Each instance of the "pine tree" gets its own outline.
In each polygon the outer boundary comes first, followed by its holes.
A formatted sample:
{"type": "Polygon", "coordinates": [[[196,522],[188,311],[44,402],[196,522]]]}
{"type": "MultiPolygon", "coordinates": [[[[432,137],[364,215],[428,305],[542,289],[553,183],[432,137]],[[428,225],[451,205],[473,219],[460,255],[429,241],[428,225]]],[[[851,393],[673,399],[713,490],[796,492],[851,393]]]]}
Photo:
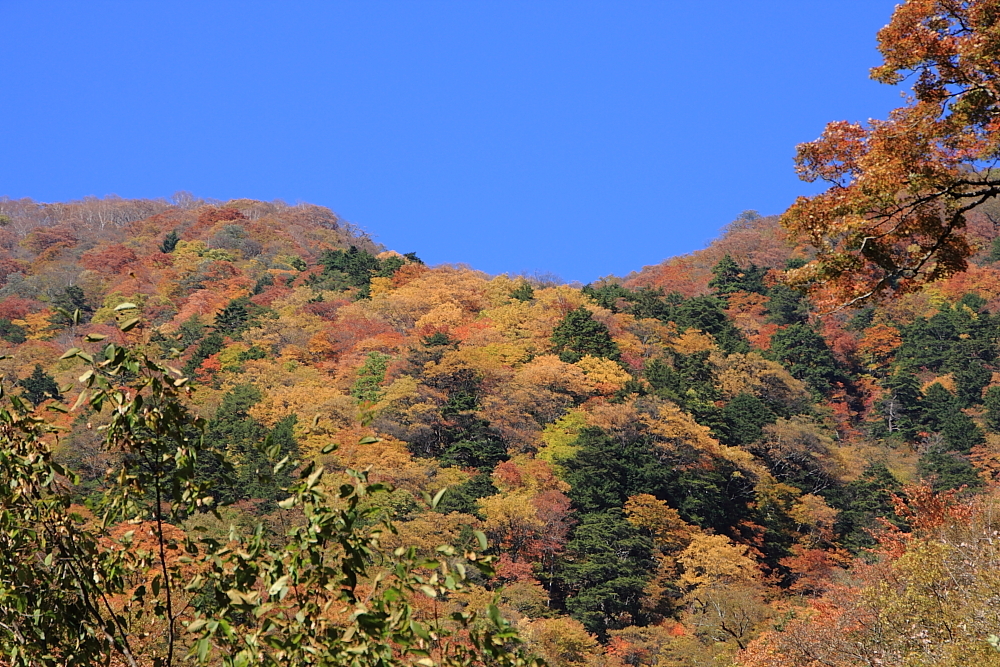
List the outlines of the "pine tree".
{"type": "Polygon", "coordinates": [[[605,325],[593,319],[591,312],[583,305],[567,314],[565,318],[555,327],[551,338],[553,345],[561,360],[568,363],[574,363],[587,355],[615,360],[619,358],[619,349],[605,325]]]}
{"type": "Polygon", "coordinates": [[[180,239],[180,236],[176,230],[171,230],[166,236],[160,246],[160,251],[165,254],[169,254],[173,252],[177,245],[180,239]]]}
{"type": "Polygon", "coordinates": [[[986,391],[985,395],[984,406],[986,410],[985,417],[986,424],[989,429],[995,432],[1000,432],[1000,386],[992,386],[986,391]]]}
{"type": "Polygon", "coordinates": [[[216,316],[214,328],[218,332],[225,335],[235,336],[247,328],[250,322],[251,317],[248,308],[249,301],[246,297],[242,297],[229,302],[216,316]]]}
{"type": "Polygon", "coordinates": [[[646,582],[657,565],[652,556],[652,540],[627,521],[622,510],[616,508],[600,513],[586,515],[575,529],[566,549],[570,557],[563,562],[558,577],[561,587],[572,593],[565,603],[570,615],[583,623],[587,630],[606,639],[608,631],[643,622],[642,598],[646,582]]]}
{"type": "Polygon", "coordinates": [[[754,395],[746,393],[741,393],[730,400],[722,410],[719,415],[724,424],[722,431],[724,442],[729,445],[737,446],[750,444],[763,436],[762,426],[776,422],[777,417],[771,409],[762,401],[754,395]]]}
{"type": "Polygon", "coordinates": [[[921,422],[929,431],[940,431],[943,425],[959,408],[958,399],[939,382],[935,382],[927,389],[921,402],[921,422]]]}
{"type": "Polygon", "coordinates": [[[835,358],[823,338],[812,328],[803,324],[793,324],[775,333],[771,340],[770,356],[785,365],[789,372],[795,377],[805,382],[821,394],[827,394],[831,389],[832,383],[842,381],[846,379],[838,367],[835,358]]]}
{"type": "Polygon", "coordinates": [[[511,298],[521,301],[527,302],[532,300],[534,297],[534,288],[526,281],[522,281],[511,293],[511,298]]]}
{"type": "Polygon", "coordinates": [[[62,396],[56,383],[53,377],[44,371],[40,364],[36,364],[32,374],[27,378],[18,381],[18,385],[24,389],[22,396],[36,406],[48,399],[62,400],[62,396]]]}

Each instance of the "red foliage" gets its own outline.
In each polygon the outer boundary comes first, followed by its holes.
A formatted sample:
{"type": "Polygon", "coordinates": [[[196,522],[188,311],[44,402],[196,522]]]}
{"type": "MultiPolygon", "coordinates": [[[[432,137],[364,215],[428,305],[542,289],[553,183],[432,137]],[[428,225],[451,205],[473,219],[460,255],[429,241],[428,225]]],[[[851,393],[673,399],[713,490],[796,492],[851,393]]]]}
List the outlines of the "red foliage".
{"type": "Polygon", "coordinates": [[[48,250],[72,247],[77,244],[78,239],[71,229],[63,227],[39,227],[26,236],[21,242],[22,246],[37,254],[41,254],[48,250]]]}
{"type": "Polygon", "coordinates": [[[332,301],[312,302],[307,304],[303,307],[303,311],[310,314],[315,315],[327,321],[335,321],[339,308],[350,303],[350,300],[345,298],[332,301]]]}
{"type": "Polygon", "coordinates": [[[392,276],[391,284],[394,289],[402,286],[416,279],[425,273],[430,270],[425,265],[417,263],[407,263],[398,269],[392,276]]]}
{"type": "Polygon", "coordinates": [[[832,553],[822,549],[809,549],[797,544],[792,547],[793,555],[780,559],[780,564],[790,570],[792,581],[789,590],[796,593],[815,595],[820,593],[829,586],[831,574],[845,564],[845,558],[841,555],[832,553]]]}
{"type": "Polygon", "coordinates": [[[0,282],[4,282],[7,280],[8,276],[14,273],[26,273],[28,269],[26,263],[11,257],[0,258],[0,282]]]}
{"type": "Polygon", "coordinates": [[[22,319],[29,313],[39,310],[41,305],[39,302],[19,297],[11,296],[0,302],[0,318],[11,320],[22,319]]]}
{"type": "Polygon", "coordinates": [[[230,207],[208,207],[199,211],[198,220],[199,226],[209,226],[221,221],[246,220],[245,216],[240,210],[230,207]]]}
{"type": "Polygon", "coordinates": [[[197,369],[195,374],[197,379],[201,382],[211,385],[215,383],[222,368],[221,363],[218,358],[218,354],[213,354],[204,360],[197,369]]]}
{"type": "Polygon", "coordinates": [[[499,582],[504,584],[518,581],[524,581],[531,582],[535,580],[532,563],[524,561],[514,561],[509,554],[504,553],[497,559],[496,572],[496,578],[499,582]]]}
{"type": "Polygon", "coordinates": [[[895,513],[907,522],[911,532],[905,532],[884,518],[878,517],[883,529],[874,535],[879,545],[877,552],[894,559],[898,558],[903,554],[910,539],[927,533],[948,523],[953,524],[968,525],[973,517],[975,508],[972,502],[960,499],[958,493],[964,489],[954,489],[936,493],[927,481],[904,486],[901,497],[893,493],[892,497],[895,513]]]}
{"type": "Polygon", "coordinates": [[[121,273],[123,269],[139,261],[136,253],[130,248],[120,244],[116,244],[99,249],[95,249],[83,254],[80,261],[88,269],[101,273],[121,273]]]}
{"type": "Polygon", "coordinates": [[[354,348],[360,342],[382,334],[395,333],[389,325],[379,321],[362,318],[349,317],[338,319],[335,327],[331,328],[326,334],[333,352],[338,355],[344,354],[354,348]]]}

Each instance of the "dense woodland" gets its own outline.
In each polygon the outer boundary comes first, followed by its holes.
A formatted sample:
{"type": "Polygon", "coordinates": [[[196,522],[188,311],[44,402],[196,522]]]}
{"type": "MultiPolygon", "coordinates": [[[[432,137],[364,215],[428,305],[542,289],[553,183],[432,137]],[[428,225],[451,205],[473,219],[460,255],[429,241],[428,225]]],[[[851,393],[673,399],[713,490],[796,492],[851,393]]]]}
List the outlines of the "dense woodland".
{"type": "MultiPolygon", "coordinates": [[[[128,346],[192,379],[184,407],[203,419],[204,440],[236,463],[231,468],[204,456],[193,472],[213,497],[203,510],[179,514],[171,534],[230,539],[230,528],[275,544],[308,517],[283,502],[302,462],[316,458],[333,489],[357,469],[387,487],[363,497],[366,521],[390,520],[398,531],[382,539],[388,549],[411,545],[431,557],[440,544],[471,545],[482,530],[496,567],[458,593],[436,597],[435,615],[495,603],[532,653],[552,665],[747,666],[889,664],[1000,664],[996,509],[1000,451],[1000,207],[981,206],[969,216],[970,269],[883,303],[823,311],[778,278],[813,258],[787,241],[775,219],[745,212],[708,248],[626,276],[577,287],[525,276],[491,276],[464,266],[427,267],[415,253],[389,251],[323,207],[241,200],[222,203],[177,196],[169,202],[105,198],[58,204],[0,199],[0,371],[7,393],[60,429],[44,437],[63,467],[79,522],[98,512],[119,453],[105,447],[102,430],[113,418],[81,398],[77,380],[88,364],[69,347],[99,360],[128,346]]],[[[149,651],[156,652],[156,632],[144,625],[149,651]]]]}

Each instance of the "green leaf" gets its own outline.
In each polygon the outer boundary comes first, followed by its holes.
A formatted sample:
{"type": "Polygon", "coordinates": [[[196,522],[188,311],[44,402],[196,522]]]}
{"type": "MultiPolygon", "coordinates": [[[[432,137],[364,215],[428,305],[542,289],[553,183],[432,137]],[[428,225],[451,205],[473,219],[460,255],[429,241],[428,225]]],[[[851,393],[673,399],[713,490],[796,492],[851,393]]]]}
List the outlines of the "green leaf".
{"type": "Polygon", "coordinates": [[[121,324],[120,327],[121,331],[127,332],[134,328],[141,322],[141,317],[136,317],[128,320],[121,324]]]}
{"type": "Polygon", "coordinates": [[[114,311],[120,311],[134,309],[138,309],[137,305],[129,302],[125,302],[120,304],[114,308],[114,311]]]}
{"type": "Polygon", "coordinates": [[[488,545],[486,536],[483,532],[478,530],[474,530],[473,533],[477,540],[481,550],[486,550],[488,545]]]}
{"type": "Polygon", "coordinates": [[[66,351],[59,359],[62,360],[72,358],[77,356],[81,350],[77,347],[73,347],[66,351]]]}
{"type": "Polygon", "coordinates": [[[192,633],[200,631],[206,624],[207,620],[203,618],[199,618],[192,622],[187,626],[187,630],[192,633]]]}
{"type": "Polygon", "coordinates": [[[443,487],[438,491],[430,502],[431,509],[435,509],[438,505],[446,491],[447,491],[448,487],[443,487]]]}
{"type": "Polygon", "coordinates": [[[210,646],[210,642],[208,637],[204,637],[198,641],[196,645],[196,652],[200,663],[204,664],[207,660],[210,646]]]}
{"type": "Polygon", "coordinates": [[[290,575],[284,575],[277,580],[273,583],[269,590],[269,595],[274,596],[280,593],[283,589],[287,589],[287,585],[290,578],[290,575]]]}
{"type": "Polygon", "coordinates": [[[84,336],[84,340],[87,342],[98,342],[104,340],[106,337],[106,335],[93,333],[90,333],[84,336]]]}

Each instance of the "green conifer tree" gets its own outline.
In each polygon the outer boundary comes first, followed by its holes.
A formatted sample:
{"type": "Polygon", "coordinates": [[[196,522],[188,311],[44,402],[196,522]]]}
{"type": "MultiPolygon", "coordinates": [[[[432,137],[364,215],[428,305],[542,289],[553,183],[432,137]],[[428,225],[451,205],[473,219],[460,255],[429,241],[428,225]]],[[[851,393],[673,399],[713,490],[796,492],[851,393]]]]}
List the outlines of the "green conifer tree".
{"type": "Polygon", "coordinates": [[[180,236],[176,230],[171,230],[165,237],[160,246],[160,251],[165,254],[169,254],[173,252],[177,245],[180,239],[180,236]]]}
{"type": "Polygon", "coordinates": [[[18,381],[18,385],[24,389],[22,396],[36,406],[48,399],[62,400],[62,396],[56,383],[52,375],[47,374],[40,364],[36,364],[32,373],[29,377],[18,381]]]}
{"type": "Polygon", "coordinates": [[[615,360],[619,358],[619,349],[604,324],[593,319],[591,312],[583,305],[567,314],[565,318],[555,327],[551,339],[556,352],[564,362],[573,363],[587,355],[615,360]]]}

